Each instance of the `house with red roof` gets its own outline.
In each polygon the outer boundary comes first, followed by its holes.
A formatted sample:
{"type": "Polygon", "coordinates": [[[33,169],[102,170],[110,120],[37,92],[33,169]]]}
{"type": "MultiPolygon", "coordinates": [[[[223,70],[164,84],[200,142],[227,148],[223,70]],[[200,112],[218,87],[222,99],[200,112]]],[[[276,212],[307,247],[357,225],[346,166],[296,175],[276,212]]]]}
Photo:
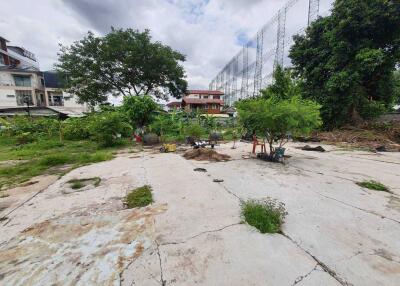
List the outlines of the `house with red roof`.
{"type": "Polygon", "coordinates": [[[224,94],[223,92],[215,90],[188,90],[186,94],[182,100],[182,109],[188,112],[197,111],[209,114],[220,114],[224,103],[222,98],[224,94]]]}

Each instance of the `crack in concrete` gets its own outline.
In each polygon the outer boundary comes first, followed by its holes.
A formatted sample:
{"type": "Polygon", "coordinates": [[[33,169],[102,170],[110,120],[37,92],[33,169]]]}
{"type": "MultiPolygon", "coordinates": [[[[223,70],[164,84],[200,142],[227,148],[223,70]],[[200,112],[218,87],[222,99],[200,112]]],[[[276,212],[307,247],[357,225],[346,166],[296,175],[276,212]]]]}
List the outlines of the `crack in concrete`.
{"type": "Polygon", "coordinates": [[[373,215],[378,216],[381,218],[393,221],[393,222],[400,223],[400,221],[377,213],[373,211],[361,208],[347,203],[340,200],[336,199],[332,197],[327,196],[318,192],[314,192],[316,191],[313,192],[325,198],[330,199],[342,204],[356,209],[373,215]]]}
{"type": "Polygon", "coordinates": [[[156,240],[155,242],[157,247],[156,247],[158,259],[159,259],[160,275],[160,285],[162,286],[166,286],[166,282],[168,281],[164,280],[163,273],[162,261],[159,248],[160,246],[160,245],[156,240]]]}
{"type": "MultiPolygon", "coordinates": [[[[346,281],[342,278],[334,271],[331,269],[324,263],[316,257],[309,252],[309,251],[305,249],[288,235],[282,232],[281,235],[285,237],[298,247],[300,249],[311,257],[317,264],[319,266],[327,273],[339,283],[344,286],[351,286],[354,285],[346,281]]],[[[317,269],[313,269],[311,272],[315,270],[317,269]]]]}
{"type": "Polygon", "coordinates": [[[318,262],[314,267],[314,268],[310,270],[307,274],[303,275],[297,277],[292,285],[293,286],[299,283],[307,277],[313,272],[316,270],[319,265],[318,262]]]}
{"type": "Polygon", "coordinates": [[[3,218],[7,218],[7,221],[2,225],[5,226],[13,219],[7,217],[9,216],[9,215],[18,209],[23,206],[28,202],[30,201],[45,190],[46,189],[44,189],[37,192],[26,200],[16,207],[10,211],[6,214],[1,217],[3,218]]]}
{"type": "Polygon", "coordinates": [[[183,244],[193,239],[203,235],[205,234],[217,232],[222,231],[228,228],[239,225],[244,224],[241,222],[237,223],[236,223],[225,226],[217,229],[201,232],[184,240],[180,241],[167,242],[159,244],[162,246],[173,245],[183,244]]]}

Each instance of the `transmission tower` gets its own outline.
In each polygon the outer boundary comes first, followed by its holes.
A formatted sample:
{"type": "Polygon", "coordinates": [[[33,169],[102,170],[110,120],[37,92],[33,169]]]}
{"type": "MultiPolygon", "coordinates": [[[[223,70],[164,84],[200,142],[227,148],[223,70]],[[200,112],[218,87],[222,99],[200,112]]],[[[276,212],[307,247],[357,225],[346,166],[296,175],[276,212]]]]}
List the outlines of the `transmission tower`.
{"type": "Polygon", "coordinates": [[[319,14],[319,8],[320,0],[309,0],[308,18],[308,26],[315,20],[316,20],[319,14]]]}

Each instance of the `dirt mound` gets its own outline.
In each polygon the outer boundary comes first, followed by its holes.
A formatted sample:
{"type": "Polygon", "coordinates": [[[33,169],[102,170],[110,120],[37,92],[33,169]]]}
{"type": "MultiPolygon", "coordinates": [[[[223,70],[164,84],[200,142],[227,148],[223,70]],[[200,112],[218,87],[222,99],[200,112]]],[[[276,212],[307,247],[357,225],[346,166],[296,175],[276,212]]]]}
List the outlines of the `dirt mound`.
{"type": "Polygon", "coordinates": [[[183,155],[184,158],[189,159],[201,161],[218,161],[216,162],[224,161],[228,161],[230,158],[230,156],[225,154],[221,154],[212,149],[202,148],[198,148],[200,149],[195,149],[187,151],[183,155]]]}

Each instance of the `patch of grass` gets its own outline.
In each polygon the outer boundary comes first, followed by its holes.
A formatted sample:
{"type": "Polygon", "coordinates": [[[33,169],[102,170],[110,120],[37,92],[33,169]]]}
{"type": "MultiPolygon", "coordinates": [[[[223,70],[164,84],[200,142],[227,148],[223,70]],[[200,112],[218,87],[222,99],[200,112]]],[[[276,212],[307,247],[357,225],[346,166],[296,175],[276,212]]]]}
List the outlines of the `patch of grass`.
{"type": "Polygon", "coordinates": [[[390,189],[386,186],[379,182],[372,180],[368,181],[358,182],[356,184],[364,188],[367,188],[373,190],[379,191],[390,192],[390,189]]]}
{"type": "Polygon", "coordinates": [[[80,189],[90,184],[91,184],[95,187],[99,186],[100,182],[101,182],[101,178],[97,177],[92,177],[94,178],[73,179],[68,181],[67,183],[69,183],[71,188],[74,189],[80,189]]]}
{"type": "Polygon", "coordinates": [[[125,200],[125,204],[126,204],[128,208],[143,207],[148,205],[153,202],[152,194],[152,190],[151,186],[146,185],[131,191],[126,197],[125,200]]]}
{"type": "Polygon", "coordinates": [[[265,200],[250,200],[241,202],[241,215],[245,222],[252,226],[256,228],[262,233],[278,233],[281,231],[281,227],[287,214],[284,204],[273,199],[269,198],[265,200]]]}
{"type": "Polygon", "coordinates": [[[105,161],[115,157],[111,153],[121,146],[109,148],[99,147],[96,143],[87,140],[75,141],[66,140],[61,144],[58,138],[54,137],[39,138],[37,141],[19,146],[16,145],[16,139],[5,136],[0,136],[0,161],[17,160],[21,160],[21,163],[13,165],[0,165],[0,190],[9,188],[15,186],[36,176],[48,173],[55,174],[62,174],[70,170],[87,164],[105,161]],[[70,166],[68,170],[61,168],[56,168],[67,164],[70,166]]]}
{"type": "Polygon", "coordinates": [[[71,186],[72,189],[80,189],[84,187],[85,185],[80,181],[76,181],[72,183],[71,186]]]}

